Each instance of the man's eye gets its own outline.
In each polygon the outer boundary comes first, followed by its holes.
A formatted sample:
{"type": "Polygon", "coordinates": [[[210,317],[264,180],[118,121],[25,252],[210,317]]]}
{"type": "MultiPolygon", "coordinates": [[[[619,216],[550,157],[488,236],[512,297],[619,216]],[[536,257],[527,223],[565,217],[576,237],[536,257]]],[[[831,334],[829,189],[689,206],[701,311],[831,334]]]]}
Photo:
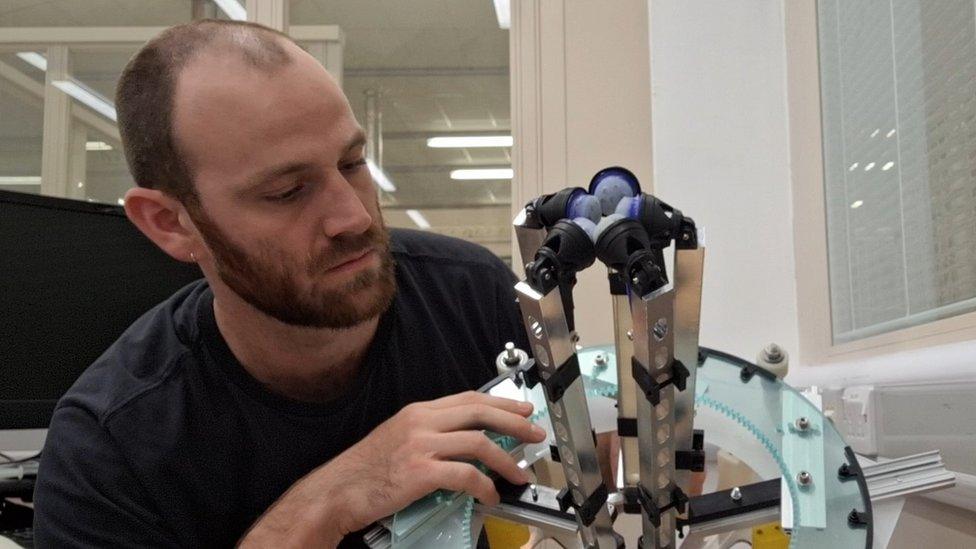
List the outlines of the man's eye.
{"type": "Polygon", "coordinates": [[[364,158],[351,163],[344,165],[342,168],[343,171],[351,171],[356,170],[366,165],[366,159],[364,158]]]}
{"type": "Polygon", "coordinates": [[[266,198],[270,201],[281,202],[285,202],[290,200],[299,195],[300,192],[305,188],[305,184],[299,184],[282,193],[268,196],[266,198]]]}

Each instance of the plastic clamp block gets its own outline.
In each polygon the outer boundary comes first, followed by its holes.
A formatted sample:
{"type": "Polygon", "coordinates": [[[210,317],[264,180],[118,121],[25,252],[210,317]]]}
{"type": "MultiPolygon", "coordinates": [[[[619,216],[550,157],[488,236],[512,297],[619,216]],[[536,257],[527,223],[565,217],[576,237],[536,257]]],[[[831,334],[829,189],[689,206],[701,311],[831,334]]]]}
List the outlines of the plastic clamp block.
{"type": "Polygon", "coordinates": [[[676,510],[679,515],[685,512],[689,499],[678,486],[674,486],[671,490],[671,501],[666,505],[662,507],[658,507],[654,502],[653,498],[646,490],[643,486],[638,486],[639,491],[638,495],[641,507],[649,520],[656,528],[660,526],[661,515],[672,508],[676,510]]]}
{"type": "Polygon", "coordinates": [[[627,295],[627,284],[622,272],[612,272],[608,274],[609,287],[611,295],[627,295]]]}
{"type": "Polygon", "coordinates": [[[846,462],[839,467],[838,472],[838,477],[840,481],[856,480],[858,475],[846,462]]]}
{"type": "Polygon", "coordinates": [[[568,508],[573,508],[576,514],[583,526],[588,526],[592,524],[600,510],[605,505],[608,498],[608,492],[605,484],[601,483],[599,487],[586,499],[582,505],[576,505],[572,498],[568,488],[563,488],[556,496],[560,509],[565,512],[568,508]]]}
{"type": "Polygon", "coordinates": [[[637,437],[637,418],[631,418],[617,417],[617,435],[623,437],[637,437]]]}
{"type": "Polygon", "coordinates": [[[703,430],[693,430],[692,450],[678,450],[675,454],[675,469],[688,470],[696,472],[704,472],[705,454],[703,449],[704,439],[704,434],[703,430]]]}
{"type": "Polygon", "coordinates": [[[640,501],[640,494],[638,486],[624,486],[621,491],[623,496],[623,504],[622,508],[624,513],[629,514],[640,514],[642,507],[640,501]]]}
{"type": "Polygon", "coordinates": [[[555,445],[549,445],[551,459],[553,462],[560,463],[561,459],[558,447],[555,445]]]}
{"type": "Polygon", "coordinates": [[[580,372],[578,356],[574,353],[571,357],[553,372],[548,378],[541,380],[544,389],[547,397],[550,403],[558,402],[571,384],[580,377],[580,372]]]}
{"type": "Polygon", "coordinates": [[[670,376],[663,382],[657,383],[636,357],[632,357],[632,375],[646,397],[654,407],[660,403],[660,391],[669,384],[673,385],[677,390],[681,391],[685,390],[687,378],[690,374],[683,364],[677,360],[672,361],[670,376]]]}

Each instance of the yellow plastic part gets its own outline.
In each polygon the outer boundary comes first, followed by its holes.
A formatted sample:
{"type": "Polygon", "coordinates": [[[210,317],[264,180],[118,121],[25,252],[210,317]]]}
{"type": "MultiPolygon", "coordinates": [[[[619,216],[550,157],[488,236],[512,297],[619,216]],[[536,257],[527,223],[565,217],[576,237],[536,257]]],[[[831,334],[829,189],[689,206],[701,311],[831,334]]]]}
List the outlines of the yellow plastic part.
{"type": "Polygon", "coordinates": [[[518,549],[527,543],[530,539],[530,535],[528,527],[508,521],[503,520],[492,517],[486,517],[484,526],[491,549],[518,549]]]}
{"type": "Polygon", "coordinates": [[[790,537],[784,533],[778,521],[769,523],[753,527],[752,532],[752,549],[786,549],[789,547],[790,537]]]}

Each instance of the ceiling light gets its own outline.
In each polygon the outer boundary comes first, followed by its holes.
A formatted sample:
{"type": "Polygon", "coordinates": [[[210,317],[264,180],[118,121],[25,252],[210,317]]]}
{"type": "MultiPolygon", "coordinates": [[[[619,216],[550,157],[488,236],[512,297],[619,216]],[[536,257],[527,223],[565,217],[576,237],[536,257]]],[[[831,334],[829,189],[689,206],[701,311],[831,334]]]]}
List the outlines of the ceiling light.
{"type": "Polygon", "coordinates": [[[450,178],[456,180],[492,180],[513,179],[513,169],[509,168],[495,168],[493,169],[459,169],[450,171],[450,178]]]}
{"type": "Polygon", "coordinates": [[[25,62],[37,68],[42,71],[47,71],[47,59],[42,55],[35,52],[18,52],[16,55],[25,62]]]}
{"type": "Polygon", "coordinates": [[[238,0],[214,0],[214,2],[230,19],[243,21],[247,19],[247,15],[246,8],[239,3],[238,0]]]}
{"type": "Polygon", "coordinates": [[[863,200],[858,200],[854,202],[853,202],[850,207],[853,209],[856,209],[862,206],[863,204],[863,200]]]}
{"type": "Polygon", "coordinates": [[[41,185],[41,176],[0,176],[0,185],[41,185]]]}
{"type": "Polygon", "coordinates": [[[501,29],[510,29],[511,23],[511,15],[510,0],[493,0],[494,7],[498,24],[501,29]]]}
{"type": "Polygon", "coordinates": [[[387,192],[396,192],[396,187],[382,169],[378,166],[375,163],[372,159],[367,159],[366,163],[374,181],[381,189],[387,192]]]}
{"type": "Polygon", "coordinates": [[[875,164],[873,161],[865,166],[864,171],[868,171],[872,170],[875,165],[875,164]]]}
{"type": "Polygon", "coordinates": [[[889,161],[881,167],[882,171],[887,171],[893,167],[894,166],[894,162],[893,161],[889,161]]]}
{"type": "Polygon", "coordinates": [[[874,138],[875,137],[879,134],[880,130],[881,129],[877,128],[870,134],[870,138],[874,138]]]}
{"type": "Polygon", "coordinates": [[[117,114],[114,105],[95,91],[89,89],[79,82],[73,79],[69,80],[55,80],[50,83],[56,87],[114,122],[117,122],[117,114]]]}
{"type": "Polygon", "coordinates": [[[418,227],[423,230],[431,229],[431,225],[429,222],[418,210],[413,209],[409,209],[405,211],[405,212],[418,227]]]}
{"type": "Polygon", "coordinates": [[[86,151],[109,151],[114,150],[112,146],[102,141],[86,141],[86,151]]]}
{"type": "Polygon", "coordinates": [[[511,147],[513,144],[513,136],[508,136],[498,135],[496,136],[454,136],[436,137],[428,138],[427,142],[427,146],[431,148],[468,148],[491,147],[511,147]]]}
{"type": "Polygon", "coordinates": [[[886,135],[886,138],[889,138],[893,136],[896,132],[896,130],[895,129],[891,129],[886,135]]]}
{"type": "Polygon", "coordinates": [[[849,171],[852,171],[857,168],[859,164],[856,162],[849,167],[849,171]]]}

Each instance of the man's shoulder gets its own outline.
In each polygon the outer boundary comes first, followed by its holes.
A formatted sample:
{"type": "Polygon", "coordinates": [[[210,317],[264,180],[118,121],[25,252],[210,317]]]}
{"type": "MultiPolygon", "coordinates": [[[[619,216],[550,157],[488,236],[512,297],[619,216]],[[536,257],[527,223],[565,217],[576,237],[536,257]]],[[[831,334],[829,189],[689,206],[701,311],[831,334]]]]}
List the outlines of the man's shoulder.
{"type": "Polygon", "coordinates": [[[502,272],[509,271],[508,267],[501,259],[486,248],[478,244],[452,237],[429,232],[409,229],[391,229],[391,251],[400,263],[455,265],[464,268],[485,269],[502,272]]]}
{"type": "Polygon", "coordinates": [[[58,407],[73,406],[85,409],[102,423],[118,411],[168,382],[192,356],[191,341],[197,338],[195,317],[197,307],[210,290],[205,281],[201,280],[188,285],[142,315],[80,376],[58,403],[58,407]]]}

